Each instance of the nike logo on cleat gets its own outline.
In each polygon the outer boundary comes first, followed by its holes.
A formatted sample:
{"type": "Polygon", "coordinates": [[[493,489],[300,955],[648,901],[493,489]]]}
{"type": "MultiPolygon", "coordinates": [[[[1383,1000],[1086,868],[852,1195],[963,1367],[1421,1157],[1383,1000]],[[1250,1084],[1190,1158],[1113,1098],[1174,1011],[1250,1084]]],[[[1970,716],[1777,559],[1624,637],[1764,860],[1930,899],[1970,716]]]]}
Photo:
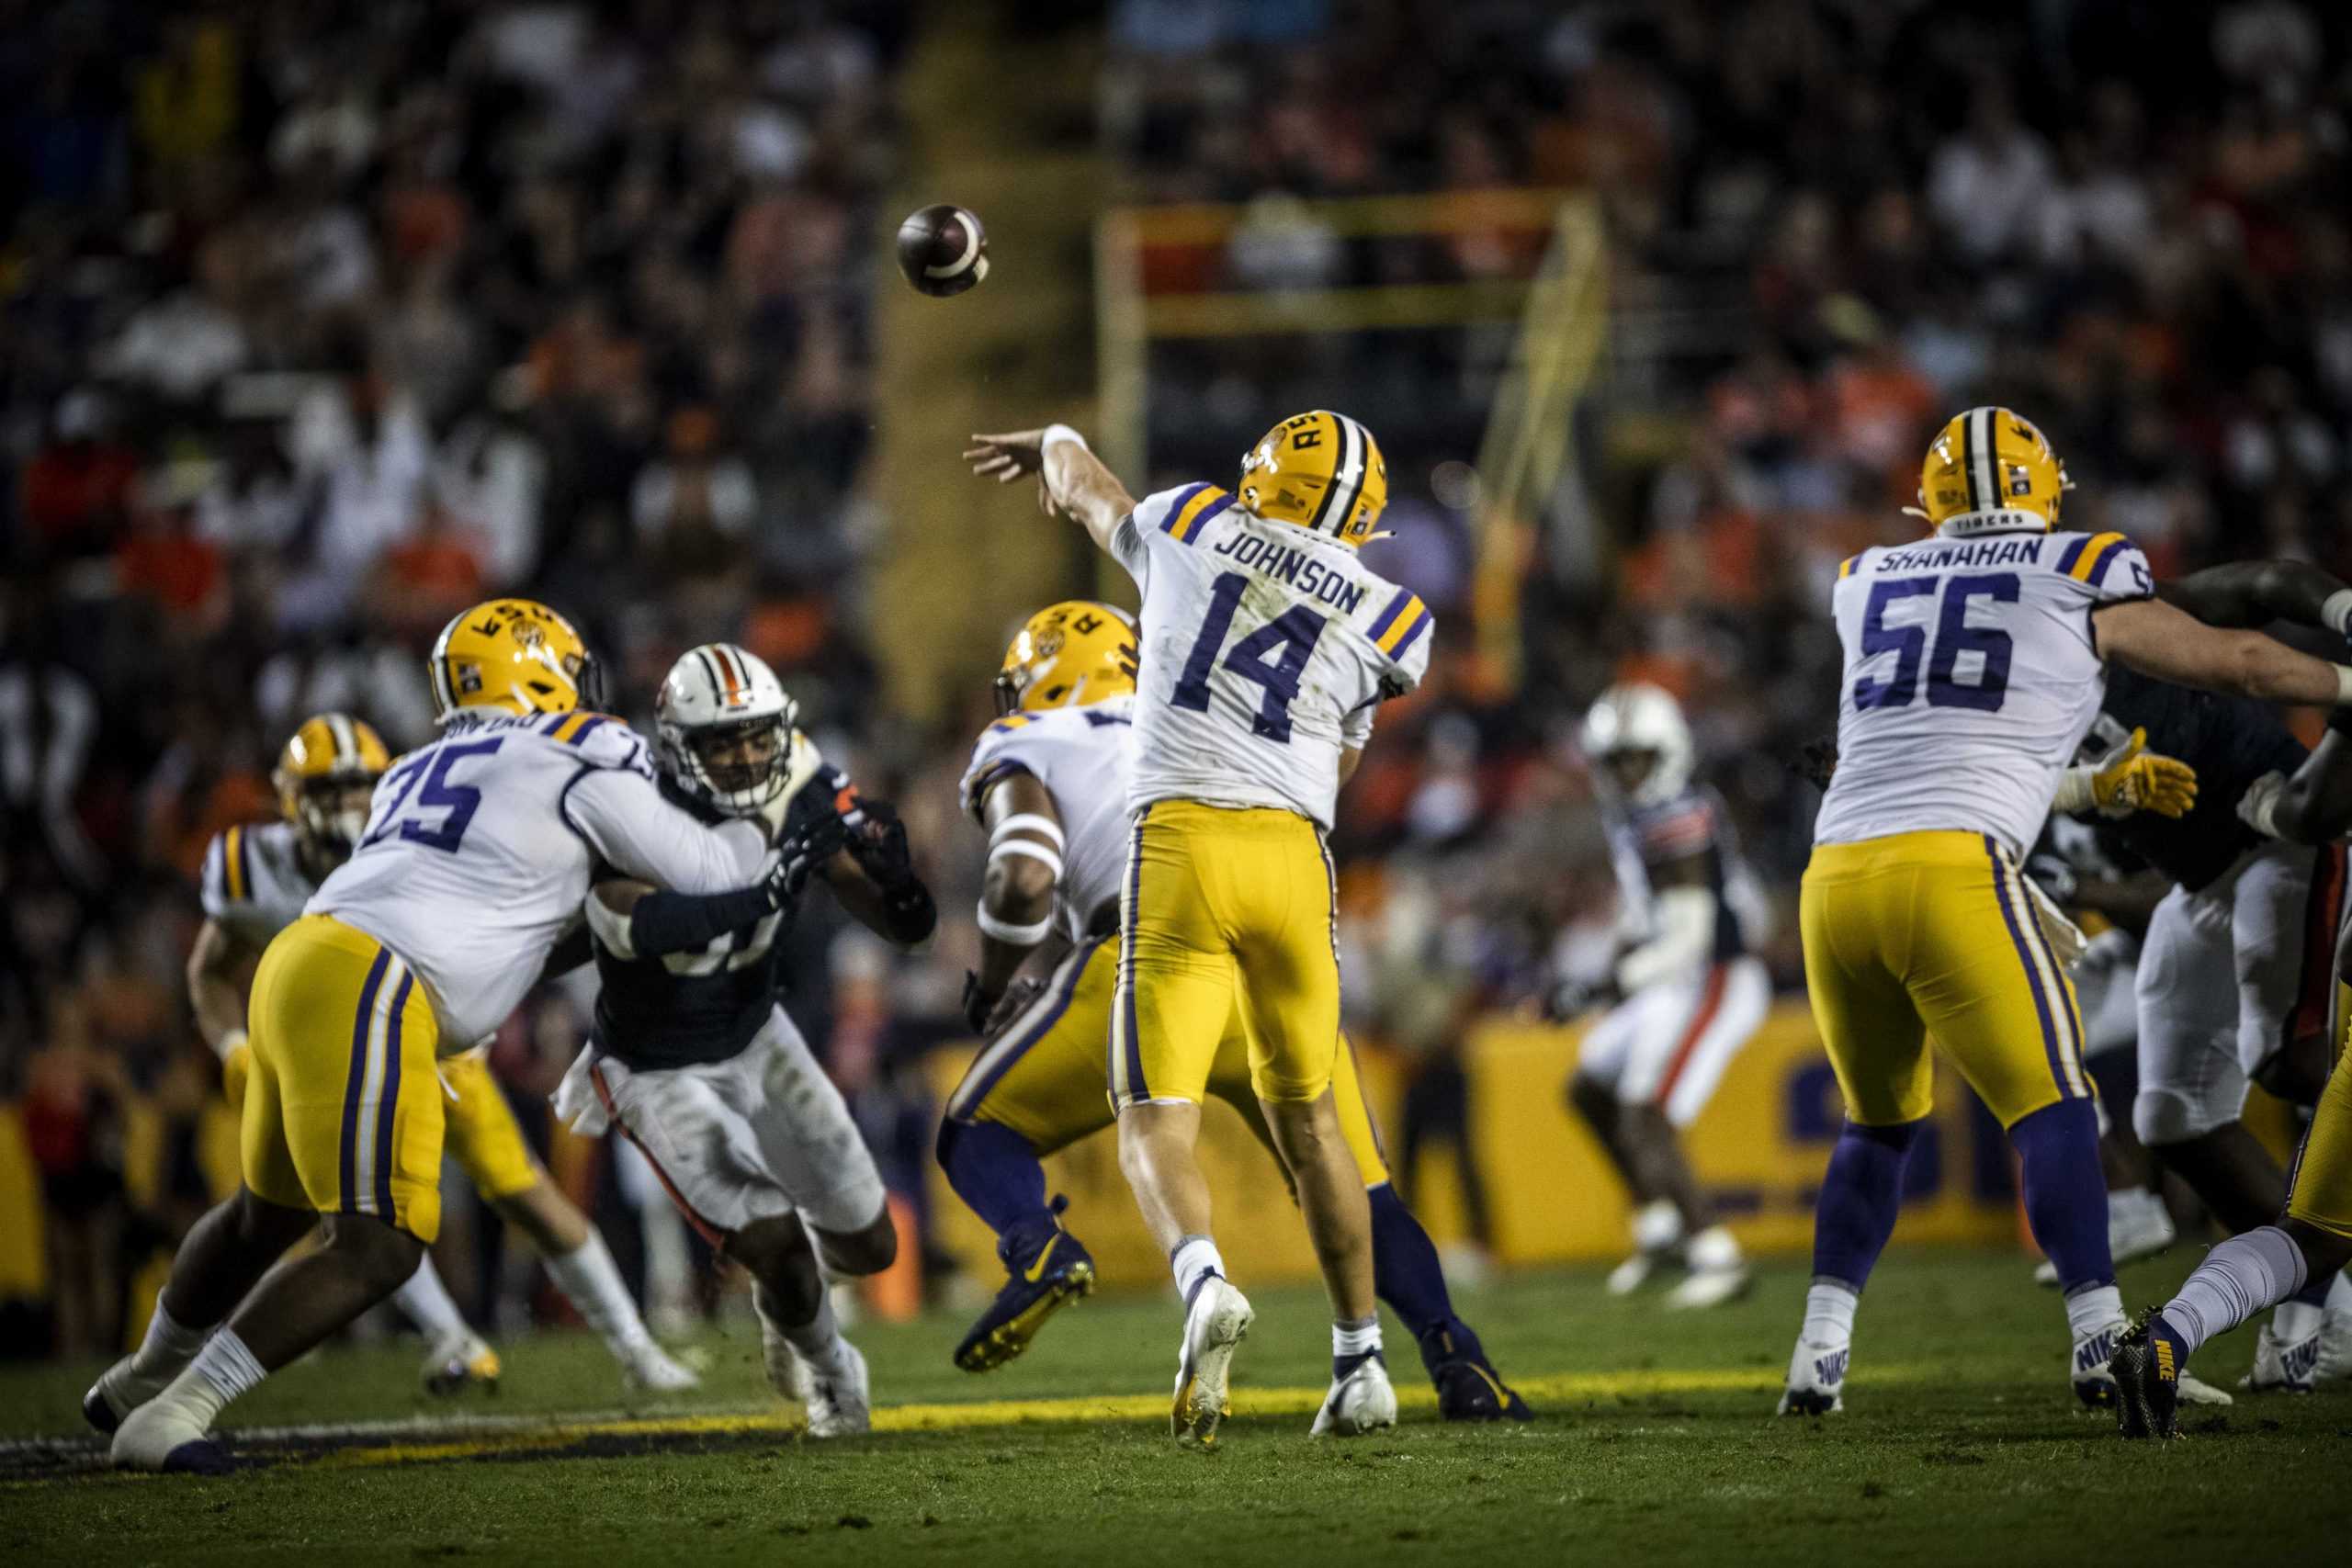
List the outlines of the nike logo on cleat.
{"type": "Polygon", "coordinates": [[[2167,1340],[2159,1339],[2153,1341],[2151,1348],[2153,1351],[2158,1378],[2165,1382],[2177,1382],[2177,1374],[2172,1343],[2167,1340]]]}
{"type": "Polygon", "coordinates": [[[2304,1341],[2284,1348],[2280,1354],[2280,1369],[2288,1382],[2299,1382],[2310,1380],[2317,1364],[2320,1344],[2319,1337],[2315,1335],[2304,1341]]]}
{"type": "Polygon", "coordinates": [[[1023,1272],[1022,1277],[1025,1282],[1035,1283],[1040,1278],[1060,1238],[1057,1235],[1049,1240],[1030,1268],[1023,1272]]]}
{"type": "Polygon", "coordinates": [[[2077,1347],[2075,1353],[2075,1370],[2078,1373],[2097,1371],[2106,1366],[2113,1357],[2115,1337],[2111,1329],[2086,1340],[2077,1347]]]}
{"type": "Polygon", "coordinates": [[[1840,1384],[1848,1371],[1850,1358],[1850,1348],[1841,1348],[1829,1355],[1816,1358],[1814,1366],[1817,1382],[1826,1385],[1840,1384]]]}

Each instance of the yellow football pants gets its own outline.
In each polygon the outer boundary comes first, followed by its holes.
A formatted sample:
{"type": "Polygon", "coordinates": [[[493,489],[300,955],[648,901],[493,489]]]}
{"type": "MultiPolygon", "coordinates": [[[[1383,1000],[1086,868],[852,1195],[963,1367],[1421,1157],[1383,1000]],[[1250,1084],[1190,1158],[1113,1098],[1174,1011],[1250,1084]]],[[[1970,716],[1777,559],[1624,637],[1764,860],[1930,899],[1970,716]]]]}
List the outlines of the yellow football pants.
{"type": "MultiPolygon", "coordinates": [[[[1105,1055],[1117,985],[1118,947],[1106,940],[1080,945],[1063,959],[1038,997],[986,1044],[949,1099],[947,1114],[951,1120],[1001,1123],[1046,1156],[1112,1124],[1115,1118],[1105,1087],[1105,1055]]],[[[1362,1087],[1351,1048],[1342,1038],[1329,1080],[1341,1129],[1367,1188],[1390,1181],[1384,1148],[1362,1087]]],[[[1238,1009],[1231,1009],[1207,1078],[1205,1092],[1232,1105],[1272,1152],[1272,1145],[1252,1084],[1249,1047],[1238,1009]]]]}
{"type": "Polygon", "coordinates": [[[1185,801],[1160,801],[1144,808],[1134,826],[1122,904],[1122,941],[1110,1059],[1112,1095],[1117,1107],[1148,1101],[1201,1100],[1222,1043],[1238,1011],[1255,1095],[1277,1102],[1313,1101],[1330,1085],[1340,1042],[1340,993],[1333,872],[1318,829],[1306,818],[1275,808],[1225,809],[1185,801]]]}
{"type": "Polygon", "coordinates": [[[2290,1217],[2340,1235],[2352,1237],[2352,1048],[2339,1053],[2294,1166],[2287,1212],[2290,1217]]]}
{"type": "Polygon", "coordinates": [[[1931,1035],[2006,1127],[2062,1099],[2090,1097],[2093,1085],[2081,1062],[2082,1028],[2072,987],[2043,936],[2016,862],[1987,835],[1958,831],[1926,831],[1815,847],[1801,886],[1800,920],[1811,1005],[1852,1122],[1870,1126],[1918,1121],[1932,1110],[1932,1073],[1926,1040],[1931,1035]]]}
{"type": "Polygon", "coordinates": [[[421,986],[403,961],[367,935],[330,917],[308,915],[282,931],[263,953],[253,987],[249,1026],[252,1053],[242,1115],[241,1149],[243,1181],[260,1198],[284,1207],[377,1216],[430,1244],[440,1220],[439,1179],[445,1127],[442,1089],[435,1070],[437,1027],[421,986]]]}
{"type": "MultiPolygon", "coordinates": [[[[519,1195],[532,1190],[541,1179],[540,1168],[483,1055],[472,1051],[439,1062],[439,1077],[448,1095],[444,1110],[447,1153],[483,1198],[497,1200],[519,1195]]],[[[242,1111],[251,1068],[252,1050],[250,1043],[232,1051],[223,1065],[223,1093],[232,1110],[242,1111]]]]}

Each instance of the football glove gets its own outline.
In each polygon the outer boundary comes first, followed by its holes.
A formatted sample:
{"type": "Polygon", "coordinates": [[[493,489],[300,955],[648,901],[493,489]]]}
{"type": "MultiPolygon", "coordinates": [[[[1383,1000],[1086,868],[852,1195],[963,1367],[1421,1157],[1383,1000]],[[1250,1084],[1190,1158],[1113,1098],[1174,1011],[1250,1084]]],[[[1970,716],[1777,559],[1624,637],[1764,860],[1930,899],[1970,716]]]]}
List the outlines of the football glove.
{"type": "Polygon", "coordinates": [[[911,854],[904,822],[888,802],[863,799],[847,820],[851,831],[846,844],[855,861],[876,884],[886,888],[903,885],[914,878],[911,854]]]}
{"type": "Polygon", "coordinates": [[[770,909],[781,909],[797,899],[816,870],[847,844],[850,832],[842,818],[827,814],[786,837],[776,845],[775,855],[761,886],[768,898],[770,909]]]}
{"type": "Polygon", "coordinates": [[[2137,728],[2112,759],[2088,771],[2088,805],[2106,817],[2116,819],[2144,810],[2176,819],[2187,814],[2196,803],[2197,777],[2194,768],[2176,759],[2147,751],[2145,728],[2137,728]]]}

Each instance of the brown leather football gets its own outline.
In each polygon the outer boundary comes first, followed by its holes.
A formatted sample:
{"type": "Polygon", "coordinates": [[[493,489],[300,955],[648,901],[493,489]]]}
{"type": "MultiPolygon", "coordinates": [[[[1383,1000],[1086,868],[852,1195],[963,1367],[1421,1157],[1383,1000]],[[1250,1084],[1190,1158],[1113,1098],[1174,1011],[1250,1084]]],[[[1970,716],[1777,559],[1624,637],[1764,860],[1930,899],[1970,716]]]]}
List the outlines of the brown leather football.
{"type": "Polygon", "coordinates": [[[979,220],[968,210],[946,203],[923,208],[907,218],[899,227],[897,244],[899,264],[908,281],[920,291],[938,298],[956,295],[978,284],[988,276],[987,238],[979,220]]]}

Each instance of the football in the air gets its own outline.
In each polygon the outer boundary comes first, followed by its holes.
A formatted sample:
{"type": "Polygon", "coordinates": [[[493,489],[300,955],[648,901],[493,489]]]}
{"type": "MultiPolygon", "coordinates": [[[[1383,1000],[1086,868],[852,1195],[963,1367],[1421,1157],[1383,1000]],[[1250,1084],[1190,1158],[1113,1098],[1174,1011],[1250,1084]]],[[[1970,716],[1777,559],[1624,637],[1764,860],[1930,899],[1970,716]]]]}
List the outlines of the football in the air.
{"type": "Polygon", "coordinates": [[[982,281],[988,275],[987,238],[979,220],[970,211],[950,204],[934,204],[908,216],[898,231],[897,249],[899,266],[910,284],[924,294],[942,298],[962,293],[982,281]]]}

